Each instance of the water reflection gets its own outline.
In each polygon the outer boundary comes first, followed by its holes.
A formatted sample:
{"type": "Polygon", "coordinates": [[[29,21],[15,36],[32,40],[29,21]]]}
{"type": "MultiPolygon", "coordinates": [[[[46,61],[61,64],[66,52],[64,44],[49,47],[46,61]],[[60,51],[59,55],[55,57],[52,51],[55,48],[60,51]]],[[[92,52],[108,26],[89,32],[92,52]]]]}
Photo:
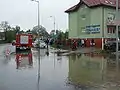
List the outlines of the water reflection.
{"type": "Polygon", "coordinates": [[[5,65],[7,65],[11,60],[11,56],[10,55],[8,56],[4,56],[3,63],[5,65]]]}
{"type": "MultiPolygon", "coordinates": [[[[114,59],[111,58],[111,56],[109,56],[106,58],[105,58],[101,55],[91,53],[89,54],[84,54],[80,55],[80,57],[77,55],[75,55],[69,56],[69,71],[68,75],[69,83],[75,86],[76,88],[76,86],[82,88],[80,87],[91,86],[97,86],[104,87],[102,86],[106,87],[110,86],[111,88],[115,83],[116,87],[119,83],[120,81],[120,63],[113,55],[114,59]],[[112,62],[113,60],[114,62],[114,63],[112,62]]],[[[110,89],[105,89],[108,90],[110,89]]]]}
{"type": "Polygon", "coordinates": [[[49,49],[47,47],[46,55],[49,56],[49,49]]]}
{"type": "Polygon", "coordinates": [[[32,68],[33,64],[32,53],[31,51],[23,51],[25,52],[21,51],[23,52],[17,52],[16,55],[16,67],[17,69],[24,68],[32,68]]]}
{"type": "MultiPolygon", "coordinates": [[[[40,90],[40,74],[38,74],[38,79],[37,86],[37,90],[40,90]]],[[[40,73],[40,72],[41,71],[37,72],[40,73]]]]}

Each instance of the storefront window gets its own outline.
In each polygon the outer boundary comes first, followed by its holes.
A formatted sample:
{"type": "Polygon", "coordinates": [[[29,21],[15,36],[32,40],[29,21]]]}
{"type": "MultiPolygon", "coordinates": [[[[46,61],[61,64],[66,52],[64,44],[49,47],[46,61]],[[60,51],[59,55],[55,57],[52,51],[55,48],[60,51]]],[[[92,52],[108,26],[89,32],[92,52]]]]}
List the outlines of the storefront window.
{"type": "Polygon", "coordinates": [[[114,34],[115,32],[115,26],[110,26],[106,28],[108,29],[107,30],[108,34],[114,34]]]}
{"type": "Polygon", "coordinates": [[[113,29],[113,33],[115,33],[115,26],[113,29]]]}

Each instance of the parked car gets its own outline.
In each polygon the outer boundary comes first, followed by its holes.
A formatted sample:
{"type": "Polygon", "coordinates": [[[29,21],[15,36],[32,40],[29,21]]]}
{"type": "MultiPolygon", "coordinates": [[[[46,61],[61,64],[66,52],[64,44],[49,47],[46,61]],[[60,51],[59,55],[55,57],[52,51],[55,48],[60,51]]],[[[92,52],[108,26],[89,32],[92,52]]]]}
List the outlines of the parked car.
{"type": "MultiPolygon", "coordinates": [[[[104,45],[104,50],[111,51],[116,51],[116,41],[107,41],[104,45]]],[[[120,50],[120,40],[118,43],[118,50],[120,50]]]]}
{"type": "Polygon", "coordinates": [[[40,40],[40,44],[38,46],[38,39],[34,41],[33,45],[34,47],[38,47],[39,46],[41,48],[47,48],[47,46],[43,40],[40,40]]]}

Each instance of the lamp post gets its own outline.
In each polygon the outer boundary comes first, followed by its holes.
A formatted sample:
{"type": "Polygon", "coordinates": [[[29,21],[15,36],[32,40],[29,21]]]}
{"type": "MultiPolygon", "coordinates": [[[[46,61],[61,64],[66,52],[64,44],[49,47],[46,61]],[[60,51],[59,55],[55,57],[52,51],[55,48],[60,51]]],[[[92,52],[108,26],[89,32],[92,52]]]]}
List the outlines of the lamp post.
{"type": "Polygon", "coordinates": [[[39,14],[40,16],[39,11],[39,1],[34,0],[30,0],[36,2],[37,2],[38,6],[38,27],[39,29],[40,21],[39,14]]]}
{"type": "MultiPolygon", "coordinates": [[[[118,37],[119,39],[118,34],[118,23],[116,23],[116,57],[117,61],[118,59],[118,37]]],[[[118,21],[118,0],[116,0],[116,22],[118,21]]]]}
{"type": "Polygon", "coordinates": [[[39,1],[34,0],[30,0],[36,2],[38,5],[38,47],[39,45],[38,52],[38,77],[40,77],[40,45],[39,47],[40,43],[40,39],[39,41],[40,34],[40,30],[39,32],[40,26],[40,21],[39,14],[40,16],[39,11],[39,1]]]}
{"type": "Polygon", "coordinates": [[[55,31],[55,35],[56,33],[55,27],[56,23],[55,16],[50,16],[50,18],[53,18],[54,22],[54,28],[53,28],[55,31]]]}

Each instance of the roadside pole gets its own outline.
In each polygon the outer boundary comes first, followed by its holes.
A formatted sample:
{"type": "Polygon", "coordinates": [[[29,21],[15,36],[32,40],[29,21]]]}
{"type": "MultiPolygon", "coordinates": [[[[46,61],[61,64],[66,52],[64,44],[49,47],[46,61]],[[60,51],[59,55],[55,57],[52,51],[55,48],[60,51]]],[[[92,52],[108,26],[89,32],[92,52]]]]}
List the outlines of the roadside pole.
{"type": "MultiPolygon", "coordinates": [[[[118,52],[119,48],[118,47],[118,37],[119,39],[118,34],[118,23],[116,23],[116,57],[117,61],[118,59],[118,52]]],[[[116,0],[116,22],[118,21],[118,0],[116,0]]]]}

